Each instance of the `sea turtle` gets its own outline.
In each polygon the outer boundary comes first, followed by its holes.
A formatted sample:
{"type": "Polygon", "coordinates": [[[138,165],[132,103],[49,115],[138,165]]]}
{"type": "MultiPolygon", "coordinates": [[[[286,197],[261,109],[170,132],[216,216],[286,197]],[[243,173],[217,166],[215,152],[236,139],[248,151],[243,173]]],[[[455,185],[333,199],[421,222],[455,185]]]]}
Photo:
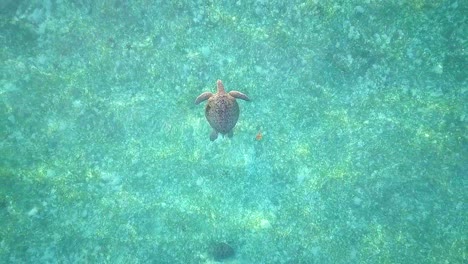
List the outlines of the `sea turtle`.
{"type": "Polygon", "coordinates": [[[233,134],[233,129],[239,117],[239,107],[236,98],[250,101],[250,99],[244,94],[238,91],[231,91],[227,93],[221,80],[217,80],[217,93],[205,92],[198,96],[195,101],[195,105],[203,101],[208,100],[205,110],[205,115],[210,125],[213,129],[210,135],[210,140],[213,141],[217,138],[219,132],[223,135],[227,134],[231,138],[233,134]]]}

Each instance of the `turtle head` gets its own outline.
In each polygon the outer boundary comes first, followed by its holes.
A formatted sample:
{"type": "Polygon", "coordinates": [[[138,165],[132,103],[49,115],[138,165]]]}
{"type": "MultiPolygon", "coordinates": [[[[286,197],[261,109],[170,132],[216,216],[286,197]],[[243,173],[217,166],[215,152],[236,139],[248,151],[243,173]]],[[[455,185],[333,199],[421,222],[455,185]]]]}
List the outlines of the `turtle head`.
{"type": "Polygon", "coordinates": [[[220,94],[224,94],[225,92],[224,86],[221,80],[217,80],[217,93],[220,94]]]}

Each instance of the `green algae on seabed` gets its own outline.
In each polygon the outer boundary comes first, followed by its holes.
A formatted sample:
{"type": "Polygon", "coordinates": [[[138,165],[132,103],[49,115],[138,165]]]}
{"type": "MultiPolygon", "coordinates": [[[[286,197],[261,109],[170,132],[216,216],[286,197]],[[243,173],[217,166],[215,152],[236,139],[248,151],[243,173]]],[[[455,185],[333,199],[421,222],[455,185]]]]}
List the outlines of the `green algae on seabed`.
{"type": "Polygon", "coordinates": [[[0,262],[17,262],[214,263],[218,257],[213,252],[213,243],[227,243],[236,253],[225,262],[240,263],[466,263],[465,181],[463,172],[467,170],[466,106],[467,96],[465,66],[465,4],[459,1],[361,2],[242,2],[204,4],[181,1],[154,4],[145,0],[131,1],[7,1],[8,7],[0,11],[0,257],[0,262]],[[209,142],[203,113],[192,104],[195,97],[211,87],[218,78],[249,95],[252,100],[243,110],[233,138],[209,142]],[[254,140],[260,127],[264,136],[261,141],[254,140]]]}

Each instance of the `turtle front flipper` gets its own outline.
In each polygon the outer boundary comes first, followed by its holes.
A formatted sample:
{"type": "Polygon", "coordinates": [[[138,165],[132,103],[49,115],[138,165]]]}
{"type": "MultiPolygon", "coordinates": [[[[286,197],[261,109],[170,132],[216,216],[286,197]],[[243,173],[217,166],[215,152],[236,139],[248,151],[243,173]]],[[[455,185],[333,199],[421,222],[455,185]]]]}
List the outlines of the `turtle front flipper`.
{"type": "Polygon", "coordinates": [[[230,91],[229,94],[230,95],[236,98],[245,100],[246,101],[250,101],[250,100],[247,95],[244,94],[238,91],[230,91]]]}
{"type": "Polygon", "coordinates": [[[195,103],[195,104],[199,104],[201,102],[206,100],[212,96],[214,95],[210,92],[205,92],[203,93],[196,98],[195,103]]]}
{"type": "Polygon", "coordinates": [[[214,128],[210,134],[210,140],[212,141],[216,140],[218,136],[218,133],[214,128]]]}

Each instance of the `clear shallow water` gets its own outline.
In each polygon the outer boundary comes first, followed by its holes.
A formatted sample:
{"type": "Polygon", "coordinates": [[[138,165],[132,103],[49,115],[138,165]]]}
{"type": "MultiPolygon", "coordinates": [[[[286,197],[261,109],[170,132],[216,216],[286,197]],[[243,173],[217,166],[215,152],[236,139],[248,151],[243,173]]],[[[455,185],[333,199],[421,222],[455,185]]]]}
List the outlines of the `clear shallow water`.
{"type": "Polygon", "coordinates": [[[467,85],[466,78],[466,5],[461,1],[405,1],[393,4],[373,1],[323,3],[315,1],[289,3],[241,2],[229,4],[178,1],[173,3],[139,1],[3,1],[0,5],[0,227],[0,263],[211,263],[218,261],[235,263],[466,263],[467,85]],[[227,90],[239,90],[250,96],[251,102],[240,101],[241,115],[232,139],[209,140],[210,128],[204,117],[204,107],[193,102],[202,91],[215,91],[215,80],[222,79],[227,90]],[[255,140],[260,130],[263,138],[255,140]]]}

